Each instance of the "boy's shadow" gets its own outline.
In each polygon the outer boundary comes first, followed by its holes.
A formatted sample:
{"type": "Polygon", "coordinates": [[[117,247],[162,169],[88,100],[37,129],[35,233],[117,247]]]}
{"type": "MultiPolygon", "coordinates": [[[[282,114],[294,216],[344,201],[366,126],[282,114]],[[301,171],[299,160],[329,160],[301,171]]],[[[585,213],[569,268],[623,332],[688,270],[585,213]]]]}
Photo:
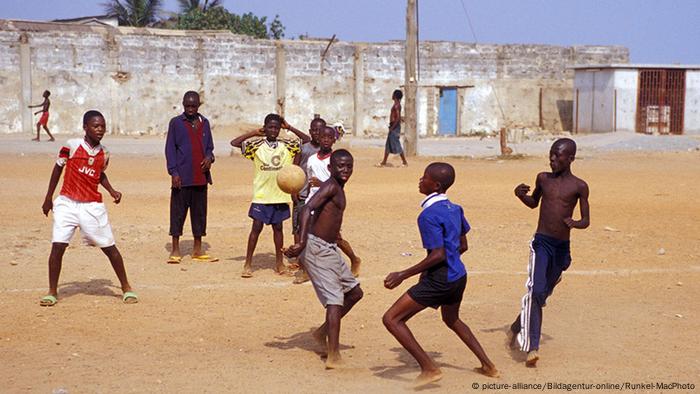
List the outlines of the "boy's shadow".
{"type": "MultiPolygon", "coordinates": [[[[264,269],[269,269],[274,270],[276,263],[276,255],[268,252],[264,253],[254,254],[252,260],[253,272],[264,269]]],[[[245,262],[245,256],[238,256],[227,259],[227,260],[245,262]]]]}
{"type": "MultiPolygon", "coordinates": [[[[180,251],[183,256],[190,255],[192,254],[194,241],[192,240],[180,240],[180,251]]],[[[210,249],[210,245],[207,241],[202,241],[202,252],[205,253],[210,249]]],[[[164,248],[169,254],[172,250],[172,242],[166,242],[164,245],[164,248]]]]}
{"type": "MultiPolygon", "coordinates": [[[[313,352],[320,356],[321,359],[325,359],[327,355],[327,349],[324,349],[321,344],[317,343],[312,334],[315,328],[310,328],[308,331],[297,333],[287,337],[276,336],[273,341],[267,342],[263,345],[267,347],[275,348],[283,350],[287,350],[297,348],[311,352],[313,352]]],[[[340,350],[352,349],[355,346],[351,346],[340,344],[340,350]]]]}
{"type": "MultiPolygon", "coordinates": [[[[527,357],[527,353],[520,350],[517,339],[515,343],[515,348],[511,348],[510,324],[505,324],[507,325],[497,327],[489,328],[482,329],[481,331],[487,333],[502,332],[504,335],[504,345],[510,356],[514,361],[519,362],[524,362],[527,357]]],[[[545,343],[549,340],[554,338],[546,333],[541,333],[540,340],[540,345],[545,343]]]]}
{"type": "Polygon", "coordinates": [[[117,297],[121,297],[120,293],[116,293],[113,289],[122,290],[117,286],[113,285],[112,281],[107,279],[93,279],[87,282],[70,282],[62,284],[59,288],[61,298],[67,298],[78,294],[82,294],[98,296],[117,297]]]}
{"type": "MultiPolygon", "coordinates": [[[[395,347],[390,350],[397,354],[397,360],[403,365],[393,366],[379,366],[370,368],[374,375],[381,378],[394,380],[406,383],[411,383],[420,372],[419,366],[413,357],[403,347],[395,347]],[[411,375],[410,379],[401,375],[411,375]]],[[[465,370],[465,368],[437,361],[443,354],[439,352],[426,352],[439,368],[448,368],[460,370],[465,370]]],[[[439,387],[437,384],[433,383],[422,387],[421,390],[424,389],[439,387]]]]}

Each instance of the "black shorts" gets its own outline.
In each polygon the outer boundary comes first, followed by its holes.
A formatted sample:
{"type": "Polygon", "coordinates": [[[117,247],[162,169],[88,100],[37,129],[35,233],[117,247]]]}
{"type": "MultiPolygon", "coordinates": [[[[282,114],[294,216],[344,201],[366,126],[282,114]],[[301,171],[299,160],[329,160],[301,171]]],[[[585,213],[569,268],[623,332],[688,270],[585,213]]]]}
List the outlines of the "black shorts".
{"type": "Polygon", "coordinates": [[[181,236],[183,232],[183,226],[189,210],[193,236],[198,237],[206,235],[207,208],[207,185],[202,186],[188,186],[177,189],[171,189],[170,210],[170,230],[169,232],[171,236],[181,236]]]}
{"type": "Polygon", "coordinates": [[[407,294],[417,303],[426,307],[431,307],[436,309],[440,306],[457,304],[461,303],[467,280],[467,275],[451,282],[447,281],[447,266],[445,263],[444,268],[441,266],[434,270],[424,272],[421,276],[419,282],[415,285],[408,289],[407,294]]]}

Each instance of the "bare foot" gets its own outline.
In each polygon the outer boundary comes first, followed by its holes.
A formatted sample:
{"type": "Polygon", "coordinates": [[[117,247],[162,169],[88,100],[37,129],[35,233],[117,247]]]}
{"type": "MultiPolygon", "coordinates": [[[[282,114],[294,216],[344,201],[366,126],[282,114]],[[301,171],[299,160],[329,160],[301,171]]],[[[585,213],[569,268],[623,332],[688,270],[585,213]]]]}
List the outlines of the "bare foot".
{"type": "Polygon", "coordinates": [[[440,380],[443,376],[440,369],[437,369],[433,371],[423,371],[413,382],[413,387],[418,388],[440,380]]]}
{"type": "Polygon", "coordinates": [[[329,354],[326,360],[325,367],[327,369],[333,369],[342,368],[345,364],[339,353],[335,353],[337,354],[329,354]]]}
{"type": "Polygon", "coordinates": [[[361,258],[357,257],[353,260],[351,260],[351,271],[354,277],[359,277],[360,272],[361,258]]]}
{"type": "Polygon", "coordinates": [[[525,364],[528,367],[532,368],[536,367],[537,361],[538,363],[539,357],[538,352],[535,350],[531,350],[533,351],[528,352],[527,357],[525,364]]]}
{"type": "Polygon", "coordinates": [[[252,278],[253,276],[252,271],[252,267],[249,265],[244,265],[241,275],[242,278],[252,278]]]}
{"type": "Polygon", "coordinates": [[[38,138],[34,138],[30,141],[35,141],[39,142],[41,140],[38,138]]]}
{"type": "Polygon", "coordinates": [[[275,268],[274,270],[278,275],[283,276],[290,276],[288,277],[294,276],[294,273],[290,270],[283,264],[278,264],[275,268]]]}
{"type": "Polygon", "coordinates": [[[480,367],[474,368],[474,371],[489,377],[492,377],[496,378],[500,376],[499,372],[498,371],[495,367],[482,366],[480,367]]]}
{"type": "Polygon", "coordinates": [[[54,139],[53,137],[48,140],[50,142],[51,142],[55,141],[55,137],[54,139]]]}

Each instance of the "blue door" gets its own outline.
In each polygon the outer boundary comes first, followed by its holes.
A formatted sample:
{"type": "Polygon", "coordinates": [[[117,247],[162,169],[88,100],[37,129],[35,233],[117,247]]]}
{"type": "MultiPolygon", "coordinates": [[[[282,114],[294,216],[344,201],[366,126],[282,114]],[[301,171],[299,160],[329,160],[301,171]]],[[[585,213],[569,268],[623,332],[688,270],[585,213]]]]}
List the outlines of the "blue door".
{"type": "Polygon", "coordinates": [[[439,117],[439,122],[438,133],[441,135],[455,135],[457,130],[457,88],[452,87],[440,88],[439,117]]]}

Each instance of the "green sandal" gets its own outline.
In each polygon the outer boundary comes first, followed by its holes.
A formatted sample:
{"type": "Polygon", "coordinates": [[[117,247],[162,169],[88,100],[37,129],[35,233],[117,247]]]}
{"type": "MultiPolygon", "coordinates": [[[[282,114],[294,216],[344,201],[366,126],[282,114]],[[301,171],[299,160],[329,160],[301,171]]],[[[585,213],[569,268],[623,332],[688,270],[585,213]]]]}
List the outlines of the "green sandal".
{"type": "Polygon", "coordinates": [[[53,306],[57,303],[57,299],[55,296],[51,295],[47,295],[43,297],[42,297],[40,301],[40,305],[43,306],[53,306]]]}
{"type": "Polygon", "coordinates": [[[123,294],[123,302],[126,304],[133,304],[138,303],[139,299],[136,293],[132,291],[128,291],[123,294]]]}

